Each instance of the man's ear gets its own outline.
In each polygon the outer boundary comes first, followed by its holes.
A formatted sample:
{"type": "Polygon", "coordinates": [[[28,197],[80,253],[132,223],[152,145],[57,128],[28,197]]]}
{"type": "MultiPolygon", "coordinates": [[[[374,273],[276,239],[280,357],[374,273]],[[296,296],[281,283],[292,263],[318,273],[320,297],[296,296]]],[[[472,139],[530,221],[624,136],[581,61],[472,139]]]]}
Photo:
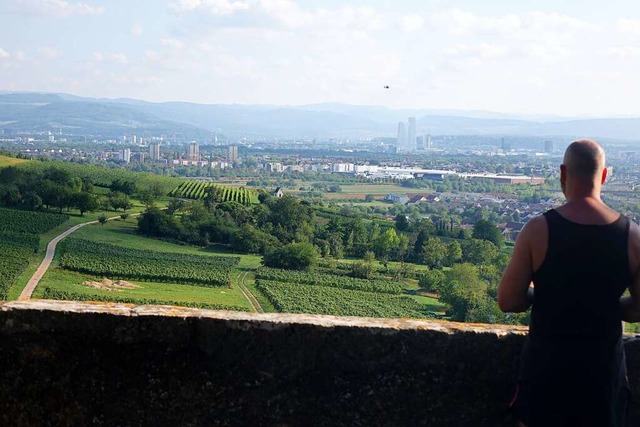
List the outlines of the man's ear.
{"type": "Polygon", "coordinates": [[[601,179],[601,184],[602,186],[605,182],[608,175],[608,168],[604,167],[606,168],[603,168],[601,179]]]}
{"type": "Polygon", "coordinates": [[[560,180],[563,185],[566,181],[567,176],[567,172],[566,165],[562,164],[560,166],[560,180]]]}

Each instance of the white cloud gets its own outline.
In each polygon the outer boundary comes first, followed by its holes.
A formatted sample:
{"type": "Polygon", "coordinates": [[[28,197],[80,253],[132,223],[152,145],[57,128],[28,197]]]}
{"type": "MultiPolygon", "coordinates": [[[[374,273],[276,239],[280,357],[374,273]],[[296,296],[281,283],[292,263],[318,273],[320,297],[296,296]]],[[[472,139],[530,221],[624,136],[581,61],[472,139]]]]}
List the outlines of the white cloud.
{"type": "Polygon", "coordinates": [[[143,32],[143,28],[141,24],[137,23],[133,25],[130,30],[130,34],[135,37],[137,37],[141,36],[143,32]]]}
{"type": "Polygon", "coordinates": [[[9,52],[5,51],[4,49],[0,47],[0,60],[8,58],[10,56],[9,52]]]}
{"type": "Polygon", "coordinates": [[[434,15],[430,21],[437,28],[446,30],[451,34],[458,36],[486,35],[490,34],[508,36],[531,36],[536,37],[547,36],[549,32],[553,32],[552,36],[564,33],[572,33],[590,27],[595,30],[595,28],[585,21],[555,12],[528,12],[520,15],[512,13],[494,16],[481,16],[458,9],[449,9],[451,10],[434,15]]]}
{"type": "Polygon", "coordinates": [[[54,16],[61,17],[73,15],[98,15],[104,12],[104,6],[95,6],[80,2],[75,2],[63,0],[17,0],[14,4],[14,10],[18,12],[32,14],[48,16],[54,16]]]}
{"type": "Polygon", "coordinates": [[[604,53],[606,56],[617,59],[630,59],[640,57],[640,48],[633,46],[619,46],[615,47],[610,47],[605,50],[604,53]]]}
{"type": "Polygon", "coordinates": [[[625,34],[637,35],[640,34],[640,21],[632,19],[625,18],[617,19],[616,26],[617,30],[625,34]]]}
{"type": "Polygon", "coordinates": [[[401,17],[399,21],[400,22],[400,26],[403,30],[408,32],[412,31],[417,30],[423,27],[424,23],[424,19],[421,16],[413,14],[415,15],[409,15],[401,17]]]}
{"type": "Polygon", "coordinates": [[[170,9],[180,13],[196,11],[201,12],[206,12],[215,15],[229,15],[240,10],[246,10],[250,8],[250,4],[246,1],[236,0],[178,0],[169,5],[170,9]]]}
{"type": "Polygon", "coordinates": [[[523,24],[521,18],[514,14],[508,14],[500,16],[490,17],[481,17],[469,12],[464,11],[456,8],[433,16],[430,21],[436,27],[445,29],[452,34],[457,36],[480,34],[500,34],[507,33],[519,30],[523,24]]]}
{"type": "Polygon", "coordinates": [[[520,55],[520,53],[515,50],[502,45],[483,42],[477,45],[473,45],[459,44],[445,49],[445,54],[452,57],[474,58],[486,60],[487,59],[511,59],[520,55]]]}
{"type": "Polygon", "coordinates": [[[38,53],[41,58],[51,60],[51,59],[55,59],[61,56],[61,51],[55,48],[51,47],[42,47],[37,50],[38,53]]]}
{"type": "Polygon", "coordinates": [[[161,45],[167,47],[175,49],[180,49],[184,48],[185,44],[179,40],[175,39],[162,39],[160,42],[161,45]]]}
{"type": "Polygon", "coordinates": [[[128,62],[126,55],[120,52],[94,52],[92,56],[93,60],[99,62],[105,62],[125,64],[128,62]]]}

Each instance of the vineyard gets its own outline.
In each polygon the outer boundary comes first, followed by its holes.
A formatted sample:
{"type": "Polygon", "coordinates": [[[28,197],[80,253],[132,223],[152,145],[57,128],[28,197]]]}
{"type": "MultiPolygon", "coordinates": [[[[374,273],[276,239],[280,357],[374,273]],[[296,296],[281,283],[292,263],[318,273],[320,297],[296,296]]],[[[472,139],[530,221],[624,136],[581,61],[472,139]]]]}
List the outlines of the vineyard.
{"type": "Polygon", "coordinates": [[[42,234],[60,225],[70,218],[66,215],[40,212],[14,210],[10,209],[0,208],[0,232],[6,232],[4,231],[13,232],[35,234],[42,234]]]}
{"type": "Polygon", "coordinates": [[[256,280],[256,286],[279,312],[295,313],[324,314],[330,315],[398,318],[423,318],[434,317],[421,304],[407,296],[396,296],[385,294],[320,286],[309,286],[293,283],[265,281],[267,280],[256,280]]]}
{"type": "Polygon", "coordinates": [[[222,286],[229,285],[231,280],[230,274],[233,269],[240,261],[240,257],[222,257],[188,255],[122,247],[80,239],[69,239],[62,243],[62,256],[60,262],[60,266],[65,269],[98,276],[103,276],[113,279],[131,279],[177,283],[197,284],[203,286],[222,286]]]}
{"type": "Polygon", "coordinates": [[[6,300],[9,290],[15,281],[29,265],[30,259],[38,249],[40,241],[39,235],[52,229],[67,221],[69,217],[65,215],[15,210],[0,208],[0,300],[6,300]]]}
{"type": "Polygon", "coordinates": [[[196,308],[216,310],[243,311],[249,311],[248,307],[233,306],[218,304],[205,303],[182,301],[168,301],[152,299],[132,298],[101,294],[90,294],[57,290],[46,286],[43,295],[44,299],[79,301],[97,301],[106,302],[125,303],[139,305],[169,305],[196,308]]]}
{"type": "Polygon", "coordinates": [[[397,282],[385,280],[369,280],[331,274],[326,274],[315,272],[296,271],[275,269],[266,267],[260,267],[255,273],[256,279],[279,282],[303,284],[362,291],[390,294],[401,294],[404,288],[397,282]]]}
{"type": "Polygon", "coordinates": [[[257,203],[257,197],[254,191],[242,187],[238,188],[223,186],[208,182],[192,181],[185,181],[171,191],[169,196],[192,199],[202,199],[210,195],[215,202],[222,202],[233,201],[245,205],[249,205],[253,203],[257,203]]]}

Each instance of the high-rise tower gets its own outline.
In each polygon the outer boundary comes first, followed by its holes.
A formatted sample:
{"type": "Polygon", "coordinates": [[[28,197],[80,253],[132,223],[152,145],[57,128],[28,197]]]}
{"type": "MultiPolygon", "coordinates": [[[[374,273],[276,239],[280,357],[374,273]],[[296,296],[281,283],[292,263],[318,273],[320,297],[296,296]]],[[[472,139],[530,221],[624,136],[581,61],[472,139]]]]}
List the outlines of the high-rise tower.
{"type": "Polygon", "coordinates": [[[408,139],[406,126],[404,122],[400,122],[399,121],[398,126],[397,147],[398,151],[405,151],[406,149],[407,141],[408,139]]]}
{"type": "Polygon", "coordinates": [[[188,151],[188,159],[191,161],[199,161],[199,145],[194,141],[193,141],[189,144],[188,151]]]}
{"type": "Polygon", "coordinates": [[[416,134],[416,117],[409,117],[408,122],[408,133],[407,138],[406,151],[415,150],[417,145],[416,134]]]}
{"type": "Polygon", "coordinates": [[[154,162],[160,159],[160,144],[155,142],[153,142],[149,144],[149,154],[150,160],[154,162]]]}

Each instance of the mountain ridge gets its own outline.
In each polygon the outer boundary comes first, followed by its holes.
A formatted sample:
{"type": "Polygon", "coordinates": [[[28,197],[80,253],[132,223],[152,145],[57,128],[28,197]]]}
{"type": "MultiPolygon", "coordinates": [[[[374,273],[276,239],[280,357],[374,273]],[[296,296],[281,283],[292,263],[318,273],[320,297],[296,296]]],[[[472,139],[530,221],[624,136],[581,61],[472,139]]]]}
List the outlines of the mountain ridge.
{"type": "Polygon", "coordinates": [[[220,104],[204,104],[176,101],[157,103],[130,98],[113,99],[84,97],[64,93],[18,92],[2,91],[0,95],[0,127],[21,131],[41,131],[53,128],[73,133],[110,136],[135,133],[142,135],[178,135],[196,138],[212,138],[214,134],[222,133],[232,138],[368,138],[378,136],[392,137],[396,134],[398,122],[407,120],[409,116],[416,116],[418,134],[425,133],[455,135],[509,135],[550,137],[555,136],[609,138],[631,140],[640,140],[640,117],[561,118],[556,116],[507,114],[480,110],[396,109],[373,105],[355,105],[331,102],[302,105],[220,104]]]}

